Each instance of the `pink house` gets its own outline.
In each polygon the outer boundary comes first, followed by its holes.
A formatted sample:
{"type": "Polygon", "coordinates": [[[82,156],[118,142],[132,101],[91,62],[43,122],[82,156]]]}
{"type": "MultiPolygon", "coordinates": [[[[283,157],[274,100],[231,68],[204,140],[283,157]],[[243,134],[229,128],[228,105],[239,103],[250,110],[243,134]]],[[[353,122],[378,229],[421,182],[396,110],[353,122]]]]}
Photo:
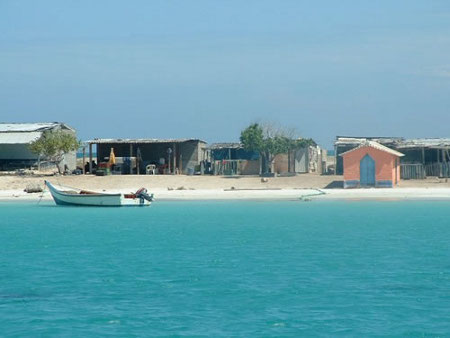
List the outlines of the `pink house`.
{"type": "Polygon", "coordinates": [[[357,147],[341,154],[343,158],[344,180],[344,188],[367,187],[392,187],[400,182],[400,163],[399,159],[403,154],[374,141],[368,140],[357,147]]]}

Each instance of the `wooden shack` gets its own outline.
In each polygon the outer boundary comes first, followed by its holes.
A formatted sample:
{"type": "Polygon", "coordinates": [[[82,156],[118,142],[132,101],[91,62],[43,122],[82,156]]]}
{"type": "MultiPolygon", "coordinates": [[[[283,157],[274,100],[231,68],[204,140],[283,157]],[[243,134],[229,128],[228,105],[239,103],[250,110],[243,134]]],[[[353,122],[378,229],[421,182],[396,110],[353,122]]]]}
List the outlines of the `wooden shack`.
{"type": "Polygon", "coordinates": [[[88,155],[89,159],[88,163],[89,167],[88,171],[92,173],[93,154],[93,146],[96,146],[96,156],[95,160],[98,165],[108,162],[112,149],[115,156],[115,164],[112,172],[118,174],[145,174],[149,173],[156,174],[186,174],[201,173],[200,166],[205,156],[205,152],[206,142],[198,139],[94,139],[87,142],[89,149],[88,155]]]}

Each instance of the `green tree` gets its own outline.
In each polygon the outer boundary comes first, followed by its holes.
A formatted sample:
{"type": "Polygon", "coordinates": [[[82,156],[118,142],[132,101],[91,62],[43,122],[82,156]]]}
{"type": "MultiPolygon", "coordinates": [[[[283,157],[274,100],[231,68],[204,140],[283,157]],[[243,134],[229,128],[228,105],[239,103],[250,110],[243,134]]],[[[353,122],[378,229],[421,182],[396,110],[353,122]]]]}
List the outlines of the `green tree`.
{"type": "Polygon", "coordinates": [[[79,147],[80,143],[73,134],[61,131],[46,131],[42,133],[40,138],[30,143],[29,147],[32,152],[40,156],[40,158],[44,159],[56,165],[59,173],[62,173],[61,167],[61,163],[64,159],[64,155],[72,151],[76,151],[79,147]]]}
{"type": "Polygon", "coordinates": [[[244,149],[251,151],[255,151],[259,153],[262,159],[263,165],[263,172],[265,173],[273,171],[273,164],[275,156],[279,154],[287,153],[292,150],[297,149],[311,145],[315,145],[315,142],[311,139],[296,138],[293,130],[288,130],[283,128],[277,127],[273,124],[260,125],[259,123],[253,123],[241,132],[240,140],[243,145],[244,149]]]}

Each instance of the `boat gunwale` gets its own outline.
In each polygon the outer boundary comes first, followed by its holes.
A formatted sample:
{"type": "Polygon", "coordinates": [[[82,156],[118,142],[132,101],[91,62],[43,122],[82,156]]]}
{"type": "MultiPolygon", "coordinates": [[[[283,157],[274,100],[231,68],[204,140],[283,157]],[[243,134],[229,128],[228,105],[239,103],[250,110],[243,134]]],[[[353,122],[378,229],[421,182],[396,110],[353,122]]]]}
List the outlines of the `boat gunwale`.
{"type": "MultiPolygon", "coordinates": [[[[120,193],[109,194],[107,193],[100,193],[94,192],[87,194],[83,194],[79,193],[73,194],[65,192],[62,190],[58,189],[49,182],[45,180],[46,185],[52,190],[57,193],[64,196],[77,197],[97,197],[101,196],[112,197],[122,196],[124,194],[120,193]]],[[[81,189],[80,192],[82,191],[81,189]]]]}

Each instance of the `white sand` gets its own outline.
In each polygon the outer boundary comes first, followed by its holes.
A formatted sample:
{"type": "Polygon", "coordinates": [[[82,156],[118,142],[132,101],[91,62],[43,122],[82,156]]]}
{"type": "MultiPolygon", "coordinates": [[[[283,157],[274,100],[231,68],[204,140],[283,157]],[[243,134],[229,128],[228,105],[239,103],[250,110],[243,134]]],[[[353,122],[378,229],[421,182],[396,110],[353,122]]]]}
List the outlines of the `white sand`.
{"type": "Polygon", "coordinates": [[[450,182],[434,179],[402,182],[400,187],[377,189],[327,189],[333,182],[342,180],[342,176],[322,176],[309,174],[283,178],[270,178],[268,182],[261,182],[260,177],[240,177],[232,178],[213,176],[136,176],[110,176],[106,177],[84,176],[49,177],[39,176],[0,176],[0,200],[32,201],[51,200],[49,192],[29,194],[23,191],[27,185],[43,185],[44,179],[47,179],[56,185],[69,186],[96,191],[119,192],[133,192],[141,187],[145,187],[155,195],[156,200],[232,200],[237,199],[274,200],[298,200],[304,195],[313,200],[342,199],[375,199],[379,200],[438,199],[450,199],[450,182]],[[321,196],[317,188],[326,193],[321,196]]]}
{"type": "MultiPolygon", "coordinates": [[[[257,190],[244,190],[226,191],[222,189],[180,190],[170,190],[155,189],[151,191],[155,196],[155,200],[160,200],[298,200],[302,199],[321,200],[343,199],[354,200],[396,200],[439,199],[446,199],[450,200],[450,188],[406,188],[402,189],[354,189],[350,190],[338,189],[321,189],[325,194],[319,194],[318,190],[306,189],[257,190]]],[[[27,201],[52,200],[51,196],[47,190],[42,193],[27,193],[21,190],[1,190],[0,195],[0,201],[27,201]]],[[[107,192],[130,192],[130,190],[124,189],[112,189],[107,192]]]]}

